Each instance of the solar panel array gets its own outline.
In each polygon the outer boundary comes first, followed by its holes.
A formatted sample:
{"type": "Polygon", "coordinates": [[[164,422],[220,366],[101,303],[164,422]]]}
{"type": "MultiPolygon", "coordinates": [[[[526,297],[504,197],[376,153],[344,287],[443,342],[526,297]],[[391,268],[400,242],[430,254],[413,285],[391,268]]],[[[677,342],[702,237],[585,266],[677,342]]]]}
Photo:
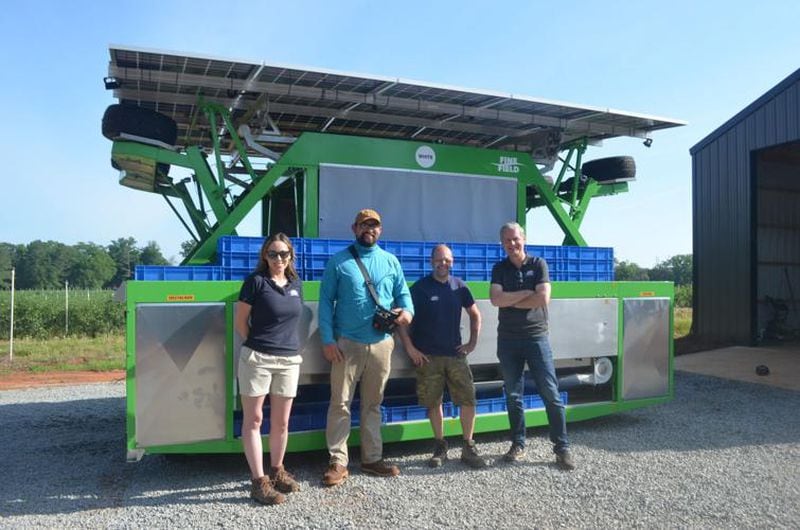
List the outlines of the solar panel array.
{"type": "MultiPolygon", "coordinates": [[[[230,110],[236,126],[247,124],[256,132],[278,129],[282,135],[296,136],[306,131],[400,139],[522,151],[535,154],[578,138],[598,140],[621,136],[646,137],[653,131],[684,124],[679,121],[606,109],[589,107],[500,93],[444,86],[401,79],[209,57],[186,55],[164,51],[112,46],[110,50],[109,76],[116,80],[114,95],[122,103],[139,105],[171,116],[178,123],[179,145],[211,145],[208,122],[198,106],[199,98],[223,105],[230,110]]],[[[288,144],[266,142],[271,149],[280,153],[288,144]]]]}

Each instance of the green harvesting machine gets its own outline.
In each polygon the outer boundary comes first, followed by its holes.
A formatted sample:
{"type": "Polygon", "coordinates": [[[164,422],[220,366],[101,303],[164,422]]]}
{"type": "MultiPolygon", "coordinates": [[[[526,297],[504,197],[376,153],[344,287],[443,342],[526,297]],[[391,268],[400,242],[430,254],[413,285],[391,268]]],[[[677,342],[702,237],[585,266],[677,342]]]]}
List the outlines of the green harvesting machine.
{"type": "MultiPolygon", "coordinates": [[[[570,422],[668,401],[672,396],[672,334],[673,284],[664,282],[613,282],[613,250],[589,246],[579,230],[592,199],[626,192],[636,173],[633,158],[622,156],[584,161],[587,149],[615,137],[637,137],[648,145],[653,132],[683,124],[674,120],[485,91],[478,91],[400,79],[117,46],[112,46],[106,86],[119,101],[106,109],[101,132],[112,141],[111,160],[122,186],[162,196],[195,243],[180,267],[146,272],[125,284],[123,293],[127,311],[127,447],[130,460],[148,453],[240,452],[241,415],[235,379],[236,353],[241,342],[232,325],[242,275],[252,269],[260,240],[235,232],[247,215],[261,215],[261,236],[281,231],[294,238],[304,284],[303,359],[300,388],[290,423],[289,451],[323,449],[329,365],[322,356],[316,317],[320,278],[326,259],[350,240],[353,214],[366,206],[380,211],[384,222],[383,245],[399,257],[410,282],[426,273],[430,249],[438,242],[449,242],[456,257],[455,273],[468,281],[484,318],[483,333],[470,359],[479,396],[476,433],[509,428],[495,352],[497,310],[489,302],[488,272],[503,255],[497,241],[500,224],[513,219],[523,226],[530,210],[546,209],[564,233],[561,247],[530,246],[529,251],[546,257],[554,277],[551,310],[551,341],[570,422]]],[[[430,426],[414,398],[413,368],[398,340],[387,387],[383,433],[388,442],[432,437],[430,426]]],[[[547,424],[542,404],[531,394],[526,417],[530,426],[547,424]]],[[[446,434],[460,433],[455,407],[446,408],[446,434]]],[[[358,429],[354,427],[351,444],[359,444],[358,429]]]]}

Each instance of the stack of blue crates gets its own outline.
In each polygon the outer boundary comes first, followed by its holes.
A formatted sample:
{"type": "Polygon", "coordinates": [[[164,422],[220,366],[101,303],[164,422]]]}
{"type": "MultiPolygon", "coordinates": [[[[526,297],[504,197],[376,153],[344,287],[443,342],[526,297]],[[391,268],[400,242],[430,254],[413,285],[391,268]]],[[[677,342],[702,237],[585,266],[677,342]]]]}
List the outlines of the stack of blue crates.
{"type": "MultiPolygon", "coordinates": [[[[218,261],[217,266],[185,266],[181,267],[137,266],[135,280],[242,280],[256,268],[264,238],[256,237],[224,236],[219,239],[217,250],[218,261]]],[[[604,247],[553,246],[530,245],[526,247],[527,254],[542,257],[548,262],[551,281],[614,281],[613,248],[604,247]]],[[[490,281],[493,265],[506,256],[501,244],[479,243],[447,242],[454,255],[453,275],[467,281],[490,281]]],[[[325,267],[330,257],[352,244],[352,240],[309,238],[292,238],[296,256],[295,268],[303,280],[317,281],[322,279],[325,267]]],[[[379,243],[383,248],[396,256],[400,262],[407,281],[416,281],[431,272],[430,255],[437,242],[431,242],[386,240],[379,243]]]]}
{"type": "MultiPolygon", "coordinates": [[[[528,254],[544,258],[548,263],[551,281],[613,281],[614,277],[613,248],[602,247],[550,246],[530,245],[525,247],[528,254]]],[[[506,256],[501,244],[477,243],[447,242],[454,255],[453,275],[467,281],[490,281],[493,266],[506,256]]],[[[430,255],[437,242],[399,241],[388,240],[379,242],[383,248],[396,256],[400,262],[407,280],[416,281],[431,272],[430,255]]],[[[331,256],[350,245],[351,240],[314,239],[305,238],[303,242],[302,276],[304,280],[321,280],[326,263],[331,256]]]]}
{"type": "MultiPolygon", "coordinates": [[[[416,403],[416,397],[410,396],[402,396],[397,398],[387,397],[381,407],[382,424],[414,421],[424,421],[428,419],[426,408],[416,403]]],[[[289,432],[295,432],[325,429],[327,420],[328,402],[308,402],[306,403],[297,403],[293,406],[289,421],[289,432]]],[[[479,397],[476,401],[476,412],[480,414],[503,413],[507,411],[507,404],[505,396],[497,397],[479,397]]],[[[544,402],[538,394],[527,394],[523,396],[524,410],[540,409],[544,408],[544,402]]],[[[442,403],[444,418],[458,418],[461,410],[449,400],[442,403]]],[[[360,406],[358,401],[354,401],[351,405],[351,427],[358,427],[360,423],[360,406]]],[[[234,415],[234,422],[233,429],[235,437],[241,437],[242,417],[241,411],[237,411],[234,415]]],[[[269,407],[264,409],[264,416],[261,426],[261,434],[269,434],[270,425],[269,418],[269,407]]],[[[568,396],[567,392],[561,392],[560,397],[564,404],[568,404],[568,396]]]]}
{"type": "Polygon", "coordinates": [[[225,279],[224,274],[223,267],[219,266],[167,266],[145,265],[137,265],[135,268],[135,280],[163,281],[208,281],[221,280],[225,279]]]}

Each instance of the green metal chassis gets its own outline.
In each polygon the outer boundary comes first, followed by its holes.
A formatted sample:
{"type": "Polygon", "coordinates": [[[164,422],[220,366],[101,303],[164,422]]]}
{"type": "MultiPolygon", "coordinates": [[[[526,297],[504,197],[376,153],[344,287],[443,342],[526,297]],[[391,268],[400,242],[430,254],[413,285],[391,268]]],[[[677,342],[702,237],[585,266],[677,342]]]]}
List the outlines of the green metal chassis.
{"type": "Polygon", "coordinates": [[[517,222],[525,226],[527,211],[537,207],[547,208],[563,232],[565,245],[587,246],[579,230],[592,198],[626,192],[628,187],[626,182],[602,185],[581,175],[582,157],[588,144],[582,140],[564,146],[560,172],[552,184],[548,183],[528,153],[448,145],[434,145],[411,141],[307,132],[300,135],[275,163],[265,171],[256,171],[225,107],[203,102],[202,107],[212,126],[212,148],[215,170],[207,163],[205,153],[199,146],[191,146],[179,151],[132,141],[118,140],[113,142],[112,157],[121,168],[133,168],[147,165],[157,173],[140,176],[151,183],[149,191],[162,194],[197,243],[183,264],[198,265],[210,263],[214,260],[218,238],[236,234],[236,227],[250,211],[274,192],[276,183],[281,177],[302,175],[304,201],[295,205],[299,213],[299,237],[318,237],[318,180],[320,163],[405,169],[421,169],[415,162],[415,151],[426,144],[436,151],[436,163],[429,171],[516,178],[518,183],[517,204],[517,222]],[[237,159],[238,170],[248,176],[244,180],[234,176],[222,161],[222,140],[216,132],[216,124],[224,124],[230,136],[228,153],[237,159]],[[189,169],[193,175],[178,182],[159,172],[153,161],[189,169]],[[183,203],[195,233],[170,201],[170,197],[178,199],[183,203]],[[500,160],[515,160],[512,171],[500,169],[500,160]],[[562,182],[569,171],[574,175],[571,186],[563,189],[562,182]],[[187,186],[190,181],[196,185],[196,200],[187,186]],[[229,193],[235,189],[241,192],[234,197],[229,193]]]}
{"type": "MultiPolygon", "coordinates": [[[[129,281],[126,292],[127,327],[126,356],[126,406],[127,448],[129,453],[160,454],[211,453],[242,453],[241,441],[233,435],[233,418],[236,399],[233,386],[234,362],[233,308],[242,283],[237,281],[193,282],[129,281]],[[142,303],[165,303],[188,300],[196,303],[225,302],[226,328],[225,352],[226,358],[226,426],[224,439],[183,444],[139,447],[136,440],[136,305],[142,303]]],[[[665,297],[670,299],[669,324],[669,392],[664,396],[646,399],[624,400],[620,398],[624,374],[614,377],[611,401],[567,405],[567,421],[572,422],[586,420],[614,413],[663,403],[672,399],[674,392],[673,369],[673,284],[668,282],[553,282],[553,298],[613,298],[622,299],[652,297],[665,297]]],[[[429,422],[424,420],[385,424],[382,428],[384,442],[397,442],[431,438],[433,434],[429,422]]],[[[287,451],[292,452],[320,450],[326,447],[324,430],[290,433],[287,451]]],[[[475,424],[475,432],[479,433],[505,430],[509,428],[507,413],[478,414],[475,424]]],[[[526,411],[526,422],[529,427],[547,425],[545,410],[526,411]]],[[[623,308],[619,303],[617,365],[621,365],[623,357],[623,308]]],[[[476,299],[489,299],[489,282],[468,282],[476,299]]],[[[304,300],[317,302],[319,295],[319,282],[304,282],[304,300]]],[[[447,418],[444,424],[446,436],[461,434],[459,419],[447,418]]],[[[351,433],[349,444],[354,447],[360,443],[359,432],[356,427],[351,433]]]]}

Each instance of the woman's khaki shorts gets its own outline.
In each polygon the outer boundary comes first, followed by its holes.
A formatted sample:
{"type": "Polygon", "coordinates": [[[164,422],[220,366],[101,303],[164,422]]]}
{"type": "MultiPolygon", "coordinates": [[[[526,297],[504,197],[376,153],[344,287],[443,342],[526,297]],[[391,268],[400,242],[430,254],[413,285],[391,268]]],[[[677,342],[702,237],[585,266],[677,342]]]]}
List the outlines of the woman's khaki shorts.
{"type": "Polygon", "coordinates": [[[238,368],[238,377],[240,394],[249,397],[263,396],[268,394],[278,396],[292,398],[296,396],[299,378],[300,366],[303,358],[299,355],[286,356],[267,354],[255,351],[248,347],[241,346],[238,368]]]}

